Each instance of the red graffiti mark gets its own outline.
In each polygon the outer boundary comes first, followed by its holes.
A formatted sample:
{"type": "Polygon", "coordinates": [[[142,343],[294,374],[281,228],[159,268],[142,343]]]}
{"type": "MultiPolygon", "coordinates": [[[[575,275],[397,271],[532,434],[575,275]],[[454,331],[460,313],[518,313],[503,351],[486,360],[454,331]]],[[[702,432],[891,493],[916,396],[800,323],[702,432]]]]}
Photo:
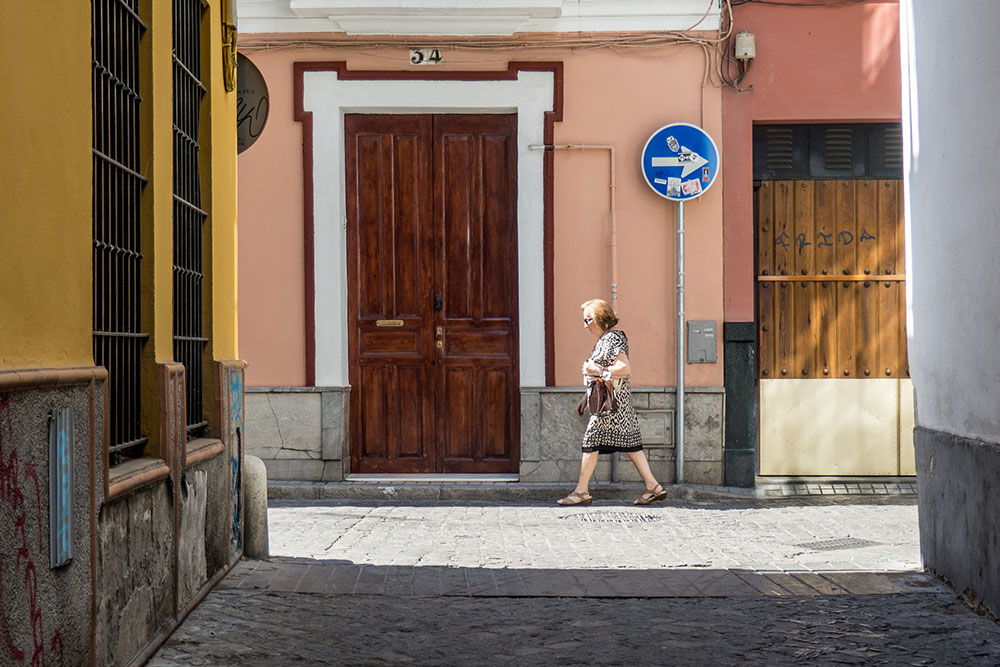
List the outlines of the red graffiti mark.
{"type": "Polygon", "coordinates": [[[63,666],[63,643],[61,635],[59,631],[55,631],[51,644],[51,649],[54,654],[56,651],[56,647],[58,646],[59,663],[63,666]]]}
{"type": "Polygon", "coordinates": [[[38,475],[33,465],[27,462],[24,466],[24,476],[31,479],[34,483],[36,494],[36,506],[37,524],[39,528],[37,532],[38,536],[38,549],[39,553],[44,553],[44,548],[42,532],[40,528],[43,524],[42,521],[42,508],[40,486],[38,475]]]}
{"type": "MultiPolygon", "coordinates": [[[[21,543],[16,552],[15,566],[17,571],[23,570],[24,589],[28,599],[28,619],[31,627],[33,648],[31,663],[32,667],[45,667],[46,661],[45,636],[42,610],[39,604],[37,570],[29,548],[27,525],[27,505],[21,487],[21,477],[35,481],[37,528],[39,535],[39,556],[43,553],[40,485],[36,471],[30,463],[24,465],[22,474],[17,450],[11,451],[5,464],[3,455],[4,435],[8,441],[13,440],[13,431],[9,395],[0,399],[0,509],[7,508],[14,513],[14,538],[19,534],[21,543]]],[[[18,663],[24,663],[26,653],[17,646],[11,634],[11,629],[3,594],[3,555],[0,553],[0,635],[7,650],[8,656],[18,663]]],[[[54,655],[58,644],[59,650],[59,665],[63,664],[63,644],[60,632],[56,631],[51,642],[51,650],[54,655]]]]}

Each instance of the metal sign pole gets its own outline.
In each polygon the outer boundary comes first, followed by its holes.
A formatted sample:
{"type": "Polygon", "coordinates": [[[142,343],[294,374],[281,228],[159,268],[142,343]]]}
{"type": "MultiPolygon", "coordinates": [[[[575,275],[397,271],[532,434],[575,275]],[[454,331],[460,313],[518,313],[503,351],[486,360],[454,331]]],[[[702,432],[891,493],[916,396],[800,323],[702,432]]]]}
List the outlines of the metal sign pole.
{"type": "Polygon", "coordinates": [[[685,344],[684,327],[685,323],[684,288],[684,201],[677,201],[676,220],[677,237],[676,241],[677,287],[677,315],[676,348],[677,379],[675,417],[675,450],[676,470],[675,483],[683,483],[684,442],[684,428],[685,344]]]}
{"type": "Polygon", "coordinates": [[[715,181],[720,166],[719,153],[714,141],[702,128],[688,123],[679,122],[662,126],[648,138],[643,148],[641,161],[643,176],[647,184],[657,195],[676,202],[676,248],[677,284],[676,307],[677,318],[676,335],[676,360],[677,366],[674,432],[675,458],[676,465],[675,484],[684,482],[685,380],[686,357],[685,353],[684,260],[684,201],[698,197],[705,193],[715,181]]]}

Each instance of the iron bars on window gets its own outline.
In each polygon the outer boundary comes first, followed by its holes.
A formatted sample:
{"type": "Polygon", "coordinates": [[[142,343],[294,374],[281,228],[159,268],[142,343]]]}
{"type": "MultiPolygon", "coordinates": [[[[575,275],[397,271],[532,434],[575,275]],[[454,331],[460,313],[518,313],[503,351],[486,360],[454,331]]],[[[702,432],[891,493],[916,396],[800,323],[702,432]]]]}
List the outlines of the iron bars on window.
{"type": "Polygon", "coordinates": [[[95,363],[108,370],[110,465],[116,465],[125,456],[140,456],[147,438],[141,435],[141,354],[143,344],[148,336],[141,331],[140,306],[141,280],[141,194],[146,180],[138,173],[140,160],[140,130],[139,59],[140,39],[145,27],[137,13],[137,0],[92,0],[93,189],[93,342],[95,363]]]}
{"type": "Polygon", "coordinates": [[[185,366],[187,430],[190,438],[199,435],[206,425],[203,402],[203,353],[208,339],[203,336],[203,227],[208,214],[202,209],[199,132],[202,99],[206,91],[201,81],[203,2],[199,0],[173,0],[173,132],[174,136],[173,215],[173,287],[174,359],[185,366]]]}

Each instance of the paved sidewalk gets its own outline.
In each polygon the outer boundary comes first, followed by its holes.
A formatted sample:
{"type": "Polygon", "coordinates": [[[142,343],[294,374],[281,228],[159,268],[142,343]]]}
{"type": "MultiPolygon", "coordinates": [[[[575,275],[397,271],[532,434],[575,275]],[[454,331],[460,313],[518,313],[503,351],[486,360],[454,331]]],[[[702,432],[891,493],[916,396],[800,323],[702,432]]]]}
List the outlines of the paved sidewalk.
{"type": "Polygon", "coordinates": [[[916,503],[886,498],[879,504],[844,504],[843,500],[826,502],[756,501],[674,501],[642,507],[619,502],[597,500],[591,508],[563,508],[552,502],[544,504],[387,503],[383,502],[317,503],[307,506],[275,501],[269,511],[271,555],[346,560],[357,564],[546,569],[638,568],[643,569],[682,568],[741,569],[760,571],[884,571],[913,570],[920,566],[916,503]]]}
{"type": "Polygon", "coordinates": [[[919,570],[916,505],[911,499],[869,498],[864,501],[673,501],[644,508],[606,501],[587,508],[563,508],[548,504],[317,502],[302,504],[275,502],[270,508],[271,561],[243,561],[196,609],[149,664],[158,667],[181,665],[672,665],[801,664],[1000,665],[1000,625],[971,611],[943,584],[919,570]]]}
{"type": "MultiPolygon", "coordinates": [[[[566,494],[568,483],[525,483],[503,479],[455,481],[454,476],[423,475],[387,477],[354,475],[350,480],[338,482],[309,482],[269,481],[268,486],[269,499],[276,500],[314,501],[347,500],[358,501],[497,502],[546,502],[566,494]]],[[[665,487],[669,498],[689,500],[704,499],[759,499],[832,496],[867,497],[892,496],[916,499],[916,483],[913,478],[851,479],[818,479],[805,483],[791,479],[776,478],[760,482],[753,488],[722,487],[691,484],[670,484],[665,487]]],[[[595,498],[601,500],[632,500],[643,490],[639,483],[593,481],[590,489],[595,498]]]]}

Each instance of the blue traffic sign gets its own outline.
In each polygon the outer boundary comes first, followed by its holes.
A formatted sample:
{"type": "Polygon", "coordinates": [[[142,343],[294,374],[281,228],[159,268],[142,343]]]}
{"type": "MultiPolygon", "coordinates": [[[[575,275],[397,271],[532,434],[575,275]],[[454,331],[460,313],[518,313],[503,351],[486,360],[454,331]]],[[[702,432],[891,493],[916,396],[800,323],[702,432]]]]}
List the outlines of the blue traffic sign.
{"type": "Polygon", "coordinates": [[[648,185],[660,196],[675,201],[684,201],[695,198],[706,192],[714,182],[720,167],[719,153],[713,140],[702,128],[688,123],[673,123],[660,128],[649,137],[642,152],[642,171],[648,185]]]}

